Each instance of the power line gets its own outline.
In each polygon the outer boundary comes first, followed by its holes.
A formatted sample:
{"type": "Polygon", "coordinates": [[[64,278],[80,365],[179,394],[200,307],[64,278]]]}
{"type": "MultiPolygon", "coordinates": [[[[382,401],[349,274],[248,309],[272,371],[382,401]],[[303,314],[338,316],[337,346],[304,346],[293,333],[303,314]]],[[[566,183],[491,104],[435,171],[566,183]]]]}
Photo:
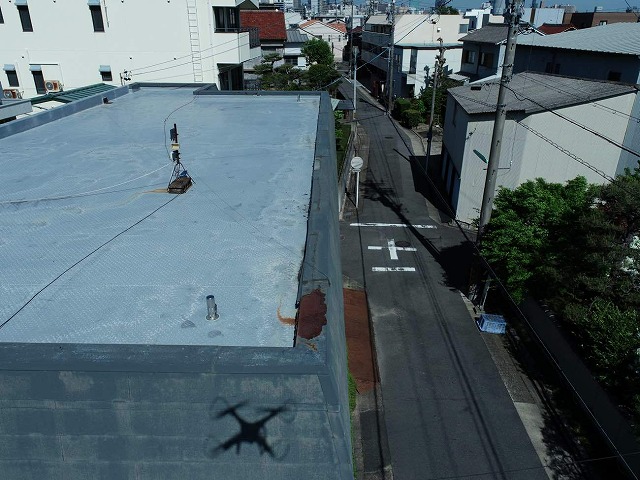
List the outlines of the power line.
{"type": "Polygon", "coordinates": [[[172,198],[167,201],[142,218],[109,239],[77,261],[63,271],[39,290],[25,303],[14,313],[8,318],[0,324],[0,329],[1,329],[14,318],[38,296],[45,290],[72,269],[76,266],[119,237],[144,221],[176,199],[179,195],[173,195],[172,198]]]}
{"type": "Polygon", "coordinates": [[[589,127],[586,126],[565,116],[550,108],[545,106],[538,102],[517,92],[512,88],[506,85],[504,86],[515,95],[518,100],[526,99],[548,112],[598,137],[628,153],[637,157],[640,158],[640,153],[636,152],[614,140],[607,137],[589,127]],[[519,95],[522,98],[518,98],[519,95]]]}

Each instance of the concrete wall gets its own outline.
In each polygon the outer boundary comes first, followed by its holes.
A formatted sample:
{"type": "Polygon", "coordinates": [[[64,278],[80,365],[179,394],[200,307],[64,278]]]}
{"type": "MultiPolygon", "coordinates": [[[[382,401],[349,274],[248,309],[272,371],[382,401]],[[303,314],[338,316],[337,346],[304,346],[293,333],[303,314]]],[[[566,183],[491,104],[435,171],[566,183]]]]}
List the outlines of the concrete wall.
{"type": "Polygon", "coordinates": [[[600,80],[608,80],[610,72],[621,72],[621,77],[619,81],[626,83],[638,83],[640,78],[640,59],[634,55],[616,55],[607,53],[587,52],[538,47],[527,45],[517,45],[514,66],[514,73],[519,73],[524,71],[545,72],[549,62],[553,65],[552,73],[557,73],[561,75],[600,80]],[[559,71],[555,72],[555,65],[559,65],[559,71]]]}
{"type": "MultiPolygon", "coordinates": [[[[0,0],[4,23],[0,29],[0,64],[15,64],[23,97],[36,96],[34,81],[29,69],[30,64],[41,64],[45,80],[60,80],[66,89],[70,89],[101,82],[100,65],[110,65],[113,78],[111,84],[120,85],[120,72],[133,70],[132,81],[156,81],[191,82],[195,80],[213,83],[217,82],[217,63],[235,63],[248,58],[248,34],[214,34],[213,5],[222,5],[226,0],[196,0],[199,40],[196,50],[201,50],[203,76],[202,80],[195,77],[191,59],[192,47],[190,39],[187,1],[162,2],[152,5],[138,1],[101,0],[105,32],[94,32],[90,11],[86,0],[70,0],[55,2],[28,2],[34,32],[23,32],[16,6],[8,0],[0,0]]],[[[0,78],[6,79],[4,72],[0,72],[0,78]]],[[[235,1],[226,2],[235,6],[235,1]]]]}
{"type": "Polygon", "coordinates": [[[531,23],[534,27],[538,27],[545,23],[554,24],[562,24],[563,22],[565,12],[563,8],[525,8],[523,17],[522,18],[523,21],[531,23]]]}
{"type": "Polygon", "coordinates": [[[464,49],[475,52],[475,58],[473,63],[461,63],[460,68],[460,72],[471,75],[472,80],[476,80],[502,73],[502,64],[504,63],[505,45],[496,45],[476,43],[469,42],[465,42],[464,49]],[[494,57],[493,62],[491,66],[484,66],[480,64],[482,52],[493,53],[494,57]]]}

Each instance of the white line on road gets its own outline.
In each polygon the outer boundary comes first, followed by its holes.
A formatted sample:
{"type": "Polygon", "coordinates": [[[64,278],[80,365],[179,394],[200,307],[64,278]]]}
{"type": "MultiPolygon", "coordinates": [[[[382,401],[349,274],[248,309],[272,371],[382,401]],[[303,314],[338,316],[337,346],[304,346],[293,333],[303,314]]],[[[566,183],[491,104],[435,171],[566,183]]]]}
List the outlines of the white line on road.
{"type": "Polygon", "coordinates": [[[351,223],[350,226],[357,227],[390,227],[407,228],[430,229],[435,229],[438,227],[434,225],[426,225],[418,224],[410,225],[402,224],[380,223],[351,223]]]}
{"type": "Polygon", "coordinates": [[[415,268],[413,267],[372,267],[372,271],[377,272],[415,272],[415,268]]]}
{"type": "Polygon", "coordinates": [[[400,251],[416,252],[418,250],[413,247],[397,247],[394,240],[388,240],[388,247],[376,246],[368,246],[368,250],[374,250],[378,251],[382,250],[389,249],[390,255],[391,260],[398,260],[397,252],[400,251]]]}

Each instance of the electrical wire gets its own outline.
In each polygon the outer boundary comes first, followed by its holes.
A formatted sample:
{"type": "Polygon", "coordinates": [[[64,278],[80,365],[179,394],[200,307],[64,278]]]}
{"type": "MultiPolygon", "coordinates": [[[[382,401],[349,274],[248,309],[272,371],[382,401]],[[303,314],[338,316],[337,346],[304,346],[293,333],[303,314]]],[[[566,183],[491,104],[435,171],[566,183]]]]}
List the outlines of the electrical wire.
{"type": "Polygon", "coordinates": [[[134,223],[94,249],[83,257],[74,263],[63,271],[39,290],[25,303],[14,313],[0,324],[0,330],[13,319],[37,297],[50,286],[72,269],[107,245],[145,220],[175,200],[180,195],[174,195],[173,197],[134,223]]]}
{"type": "MultiPolygon", "coordinates": [[[[420,164],[416,163],[431,186],[448,212],[466,241],[471,245],[478,259],[489,275],[500,288],[507,300],[525,323],[536,340],[541,346],[548,358],[563,378],[590,417],[600,430],[611,446],[617,454],[611,458],[618,458],[631,470],[624,457],[634,455],[640,454],[640,452],[633,452],[626,454],[620,453],[614,443],[597,419],[593,413],[588,407],[586,402],[575,388],[558,363],[546,345],[539,336],[527,318],[513,298],[488,261],[482,254],[476,242],[471,241],[466,231],[462,227],[453,210],[434,184],[431,178],[420,164]]],[[[413,150],[409,147],[394,120],[390,117],[389,119],[401,140],[405,145],[409,152],[413,150]]],[[[453,476],[451,477],[441,477],[437,480],[463,478],[466,476],[453,476]]],[[[612,457],[601,457],[605,459],[612,457]]]]}
{"type": "Polygon", "coordinates": [[[505,83],[503,86],[514,94],[518,100],[522,101],[523,99],[531,102],[548,112],[588,132],[626,152],[639,158],[640,158],[640,153],[637,152],[612,139],[603,135],[589,127],[586,126],[561,114],[554,110],[530,98],[523,95],[507,85],[505,83]]]}

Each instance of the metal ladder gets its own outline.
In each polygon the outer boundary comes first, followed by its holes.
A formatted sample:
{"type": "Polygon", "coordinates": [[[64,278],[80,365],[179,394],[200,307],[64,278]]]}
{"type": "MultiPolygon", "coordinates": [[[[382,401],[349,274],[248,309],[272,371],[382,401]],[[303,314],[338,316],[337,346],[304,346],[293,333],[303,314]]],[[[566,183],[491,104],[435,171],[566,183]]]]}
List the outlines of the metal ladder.
{"type": "Polygon", "coordinates": [[[199,35],[197,11],[197,0],[187,0],[187,8],[191,54],[194,82],[198,83],[203,82],[203,75],[200,40],[199,35]]]}

